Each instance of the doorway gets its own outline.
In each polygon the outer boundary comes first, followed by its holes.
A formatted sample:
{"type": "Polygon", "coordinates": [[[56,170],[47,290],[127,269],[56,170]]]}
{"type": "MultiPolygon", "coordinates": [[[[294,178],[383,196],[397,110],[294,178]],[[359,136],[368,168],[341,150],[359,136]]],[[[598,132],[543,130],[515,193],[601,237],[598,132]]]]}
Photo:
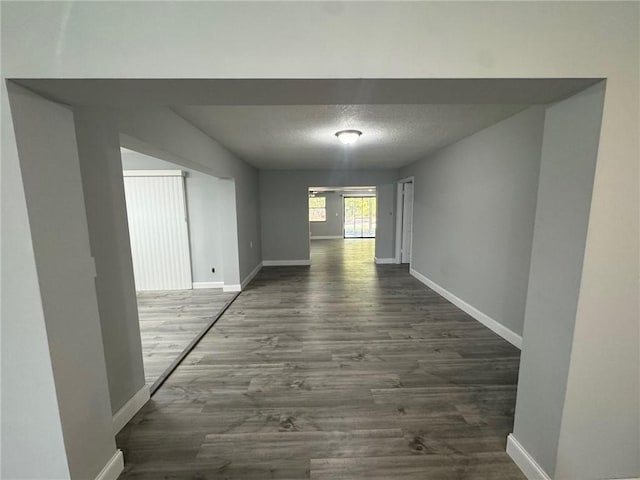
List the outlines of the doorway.
{"type": "Polygon", "coordinates": [[[225,268],[226,258],[232,256],[232,249],[225,249],[221,232],[225,223],[221,206],[225,193],[225,184],[216,177],[132,150],[122,148],[121,153],[126,207],[137,304],[142,357],[145,380],[152,393],[162,384],[184,357],[189,349],[234,297],[234,293],[224,291],[225,268]]]}
{"type": "Polygon", "coordinates": [[[413,199],[414,188],[413,177],[398,181],[397,188],[397,197],[396,238],[396,251],[395,259],[397,264],[411,264],[412,246],[413,214],[413,207],[414,197],[413,199]]]}
{"type": "Polygon", "coordinates": [[[343,230],[344,238],[375,238],[376,228],[376,216],[377,204],[375,196],[344,196],[344,219],[343,230]]]}
{"type": "Polygon", "coordinates": [[[375,256],[377,228],[380,223],[377,218],[378,213],[377,186],[320,186],[309,188],[308,206],[309,210],[309,244],[310,260],[312,265],[344,265],[345,260],[352,265],[363,263],[375,262],[375,256]]]}

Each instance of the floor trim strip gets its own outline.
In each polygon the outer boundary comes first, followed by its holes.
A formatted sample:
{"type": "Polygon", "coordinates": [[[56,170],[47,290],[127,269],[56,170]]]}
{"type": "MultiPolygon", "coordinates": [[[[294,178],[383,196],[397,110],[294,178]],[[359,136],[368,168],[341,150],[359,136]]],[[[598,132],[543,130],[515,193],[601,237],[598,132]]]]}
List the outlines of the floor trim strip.
{"type": "Polygon", "coordinates": [[[185,348],[171,364],[150,387],[150,396],[152,397],[156,392],[165,382],[169,377],[182,362],[187,355],[194,349],[201,340],[209,331],[226,311],[233,303],[242,292],[237,292],[220,310],[216,315],[203,329],[185,348]]]}

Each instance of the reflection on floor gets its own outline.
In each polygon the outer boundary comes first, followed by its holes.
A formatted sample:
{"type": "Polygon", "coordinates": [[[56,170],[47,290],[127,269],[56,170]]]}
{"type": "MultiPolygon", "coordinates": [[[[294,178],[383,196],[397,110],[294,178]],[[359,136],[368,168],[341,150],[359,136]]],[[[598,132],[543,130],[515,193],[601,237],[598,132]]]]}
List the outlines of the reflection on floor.
{"type": "Polygon", "coordinates": [[[407,266],[373,264],[373,240],[330,240],[312,242],[312,267],[265,267],[152,399],[116,438],[125,455],[125,478],[148,479],[341,479],[358,480],[429,479],[520,480],[525,479],[505,453],[506,436],[512,429],[519,356],[518,350],[408,275],[407,266]]]}
{"type": "Polygon", "coordinates": [[[191,341],[211,320],[234,294],[224,292],[220,289],[201,289],[197,290],[183,290],[138,292],[137,297],[142,344],[144,370],[146,383],[150,385],[154,383],[191,341]]]}

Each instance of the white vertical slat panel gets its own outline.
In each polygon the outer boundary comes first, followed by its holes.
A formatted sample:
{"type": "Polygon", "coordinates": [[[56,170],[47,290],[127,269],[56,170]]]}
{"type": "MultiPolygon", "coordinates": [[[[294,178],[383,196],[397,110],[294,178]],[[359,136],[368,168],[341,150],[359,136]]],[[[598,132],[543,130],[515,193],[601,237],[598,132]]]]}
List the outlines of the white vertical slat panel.
{"type": "Polygon", "coordinates": [[[160,172],[153,172],[153,176],[144,176],[143,171],[128,176],[126,171],[124,181],[136,290],[157,290],[188,289],[192,288],[191,268],[184,188],[184,180],[182,175],[170,174],[164,175],[160,172]]]}

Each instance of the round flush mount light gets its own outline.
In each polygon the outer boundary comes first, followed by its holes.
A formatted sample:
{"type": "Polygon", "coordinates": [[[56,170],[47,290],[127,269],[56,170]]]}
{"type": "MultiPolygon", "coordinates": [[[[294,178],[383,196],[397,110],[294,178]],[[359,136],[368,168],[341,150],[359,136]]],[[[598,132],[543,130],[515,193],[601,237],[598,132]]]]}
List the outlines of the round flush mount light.
{"type": "Polygon", "coordinates": [[[349,130],[344,130],[336,132],[335,135],[341,143],[346,144],[344,145],[352,144],[357,141],[362,134],[362,131],[356,130],[351,129],[349,130]]]}

